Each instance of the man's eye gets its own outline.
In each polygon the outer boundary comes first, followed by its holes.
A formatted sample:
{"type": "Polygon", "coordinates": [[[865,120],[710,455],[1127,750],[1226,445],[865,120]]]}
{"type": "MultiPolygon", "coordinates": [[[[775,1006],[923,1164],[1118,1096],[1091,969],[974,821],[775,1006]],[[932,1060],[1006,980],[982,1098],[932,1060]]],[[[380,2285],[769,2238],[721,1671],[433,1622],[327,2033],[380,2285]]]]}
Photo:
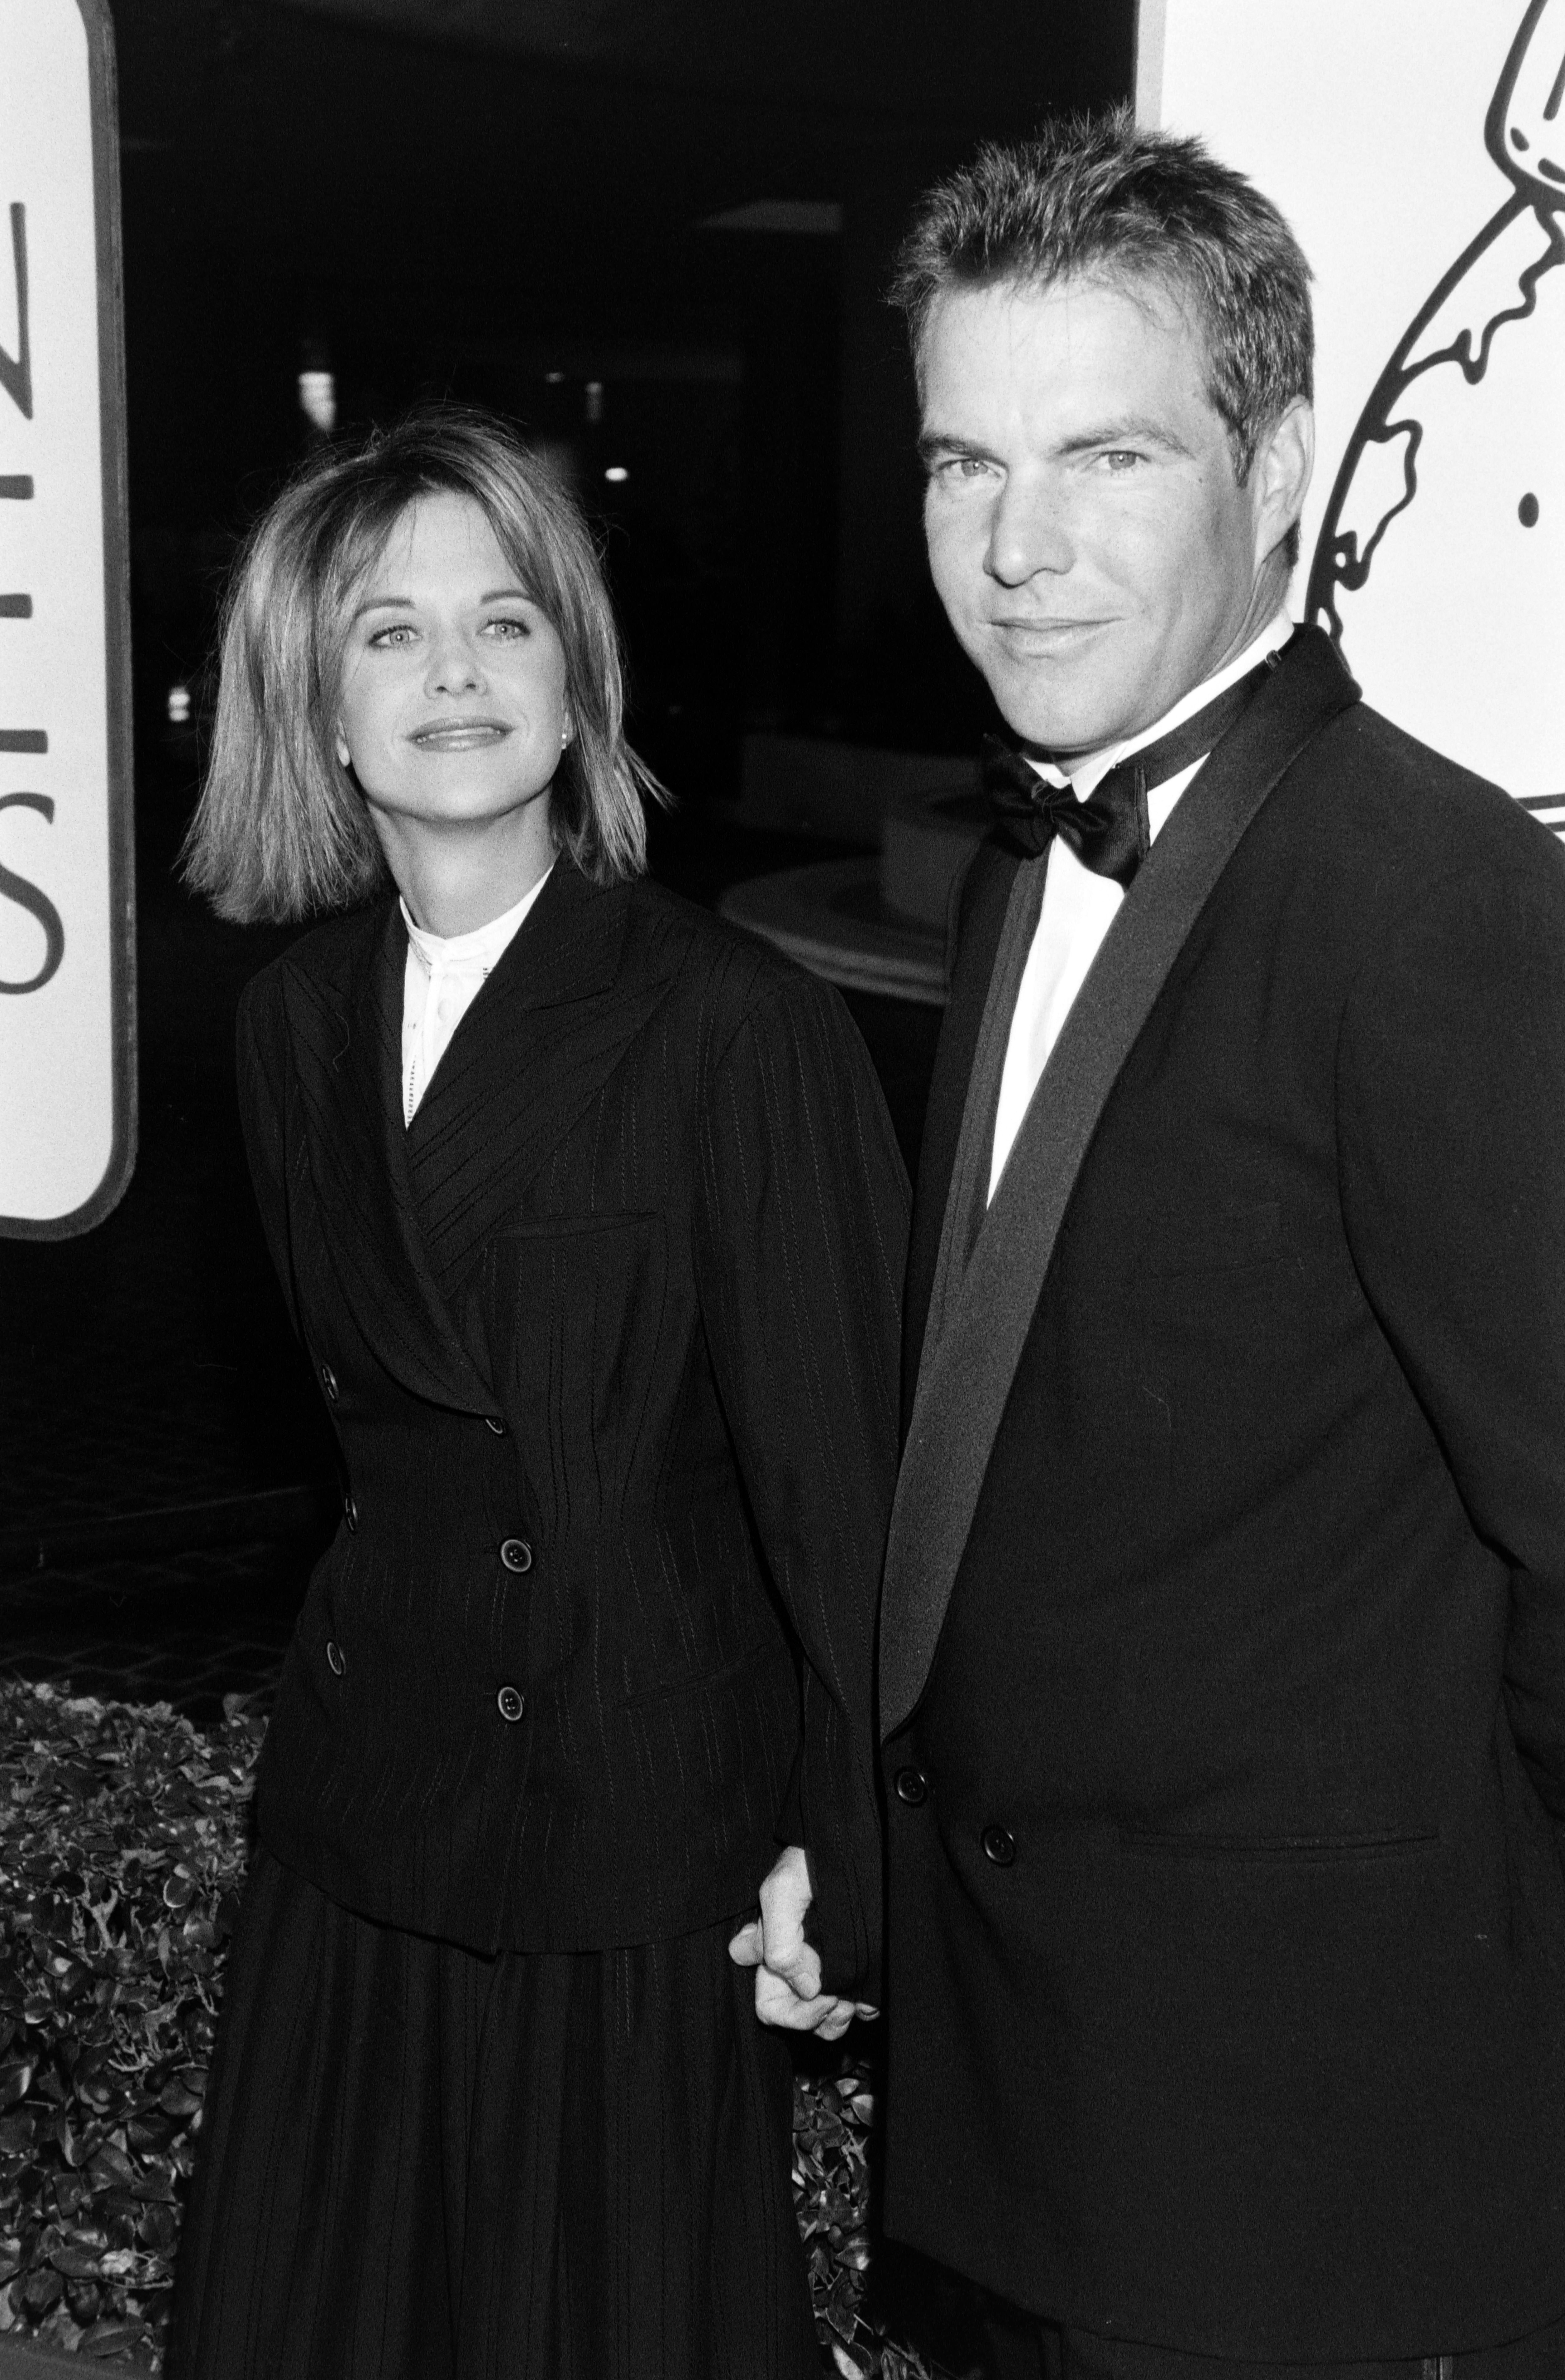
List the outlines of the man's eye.
{"type": "Polygon", "coordinates": [[[1134,450],[1107,450],[1101,459],[1111,475],[1124,475],[1138,467],[1143,459],[1140,453],[1134,450]]]}
{"type": "Polygon", "coordinates": [[[989,474],[992,467],[985,457],[968,455],[956,455],[941,458],[933,465],[933,476],[948,480],[970,481],[989,474]]]}

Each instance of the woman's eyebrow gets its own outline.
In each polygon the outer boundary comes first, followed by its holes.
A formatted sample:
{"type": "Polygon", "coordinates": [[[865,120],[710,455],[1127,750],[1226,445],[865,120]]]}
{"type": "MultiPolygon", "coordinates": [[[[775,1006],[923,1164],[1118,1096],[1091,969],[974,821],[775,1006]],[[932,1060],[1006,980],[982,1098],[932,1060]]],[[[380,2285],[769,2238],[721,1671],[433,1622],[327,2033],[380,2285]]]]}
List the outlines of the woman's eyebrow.
{"type": "MultiPolygon", "coordinates": [[[[349,625],[367,613],[380,608],[397,608],[409,610],[415,608],[414,599],[407,595],[377,594],[361,600],[350,615],[349,625]]],[[[535,604],[536,599],[520,585],[511,584],[500,589],[484,592],[478,600],[480,607],[504,601],[519,601],[535,604]]]]}

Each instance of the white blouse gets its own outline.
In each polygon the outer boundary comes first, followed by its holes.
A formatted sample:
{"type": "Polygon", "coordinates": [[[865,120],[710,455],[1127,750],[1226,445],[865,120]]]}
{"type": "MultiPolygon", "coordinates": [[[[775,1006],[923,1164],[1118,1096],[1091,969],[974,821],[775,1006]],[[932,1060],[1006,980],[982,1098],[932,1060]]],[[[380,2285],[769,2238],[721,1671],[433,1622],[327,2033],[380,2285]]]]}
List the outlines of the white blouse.
{"type": "Polygon", "coordinates": [[[405,1125],[410,1123],[436,1068],[466,1011],[520,927],[551,873],[547,868],[519,903],[485,925],[462,935],[440,937],[417,927],[404,899],[399,904],[409,937],[405,973],[401,1050],[405,1125]]]}

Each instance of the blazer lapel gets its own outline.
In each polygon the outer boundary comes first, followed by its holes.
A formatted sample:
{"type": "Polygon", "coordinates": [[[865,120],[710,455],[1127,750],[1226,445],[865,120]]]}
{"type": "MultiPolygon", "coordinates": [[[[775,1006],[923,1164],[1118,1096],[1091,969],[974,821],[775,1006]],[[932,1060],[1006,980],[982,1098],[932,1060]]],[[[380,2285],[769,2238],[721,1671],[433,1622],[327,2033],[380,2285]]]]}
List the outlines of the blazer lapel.
{"type": "Polygon", "coordinates": [[[366,916],[339,974],[322,978],[299,965],[285,972],[285,1001],[304,1102],[312,1177],[324,1224],[324,1236],[342,1294],[366,1341],[389,1372],[415,1395],[450,1409],[494,1416],[497,1406],[493,1390],[458,1333],[429,1260],[414,1204],[401,1111],[400,1052],[405,934],[395,901],[366,916]]]}
{"type": "Polygon", "coordinates": [[[956,962],[935,1056],[920,1157],[904,1298],[902,1426],[905,1433],[911,1420],[930,1305],[943,1240],[943,1225],[998,944],[1021,861],[991,843],[981,844],[967,873],[957,918],[956,962]]]}
{"type": "Polygon", "coordinates": [[[948,1193],[935,1278],[924,1325],[924,1360],[933,1365],[957,1305],[969,1261],[986,1217],[994,1131],[1012,1018],[1025,966],[1040,917],[1049,856],[1045,854],[1021,864],[1013,880],[992,965],[948,1193]]]}
{"type": "Polygon", "coordinates": [[[1241,839],[1278,781],[1332,716],[1357,699],[1359,691],[1324,634],[1299,630],[1269,680],[1183,795],[1123,902],[1046,1064],[940,1335],[921,1368],[890,1529],[883,1607],[880,1689],[884,1736],[904,1725],[923,1692],[997,1429],[1074,1184],[1107,1100],[1178,954],[1241,839]]]}
{"type": "Polygon", "coordinates": [[[628,1044],[665,997],[673,980],[677,955],[670,941],[665,966],[653,955],[621,980],[633,888],[594,886],[562,856],[528,917],[458,1027],[406,1136],[413,1197],[437,1279],[451,1300],[495,1229],[594,1099],[628,1044]]]}

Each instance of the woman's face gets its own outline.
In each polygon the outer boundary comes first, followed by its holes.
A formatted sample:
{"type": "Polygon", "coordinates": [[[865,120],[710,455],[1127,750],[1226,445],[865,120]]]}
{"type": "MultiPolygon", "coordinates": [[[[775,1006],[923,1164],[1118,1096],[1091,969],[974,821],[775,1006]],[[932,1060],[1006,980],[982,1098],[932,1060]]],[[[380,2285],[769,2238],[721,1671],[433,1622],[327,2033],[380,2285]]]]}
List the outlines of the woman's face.
{"type": "Polygon", "coordinates": [[[543,824],[551,784],[572,730],[566,692],[566,660],[560,638],[507,564],[483,508],[466,495],[442,492],[418,499],[401,517],[356,599],[344,660],[336,733],[336,758],[353,771],[383,841],[470,826],[485,831],[541,802],[545,809],[527,823],[543,824]]]}

